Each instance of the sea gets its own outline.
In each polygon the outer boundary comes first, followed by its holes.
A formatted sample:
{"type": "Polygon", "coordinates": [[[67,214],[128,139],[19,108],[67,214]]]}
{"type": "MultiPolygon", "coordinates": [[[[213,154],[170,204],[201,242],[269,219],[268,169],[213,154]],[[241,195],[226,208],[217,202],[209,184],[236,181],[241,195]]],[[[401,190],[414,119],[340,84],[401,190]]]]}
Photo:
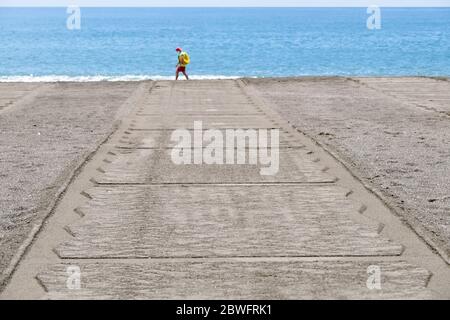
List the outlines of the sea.
{"type": "Polygon", "coordinates": [[[207,79],[249,77],[321,76],[450,76],[450,8],[379,8],[379,16],[366,8],[81,8],[4,8],[0,9],[0,81],[70,81],[172,79],[177,61],[176,47],[180,47],[190,55],[189,74],[193,79],[207,79]],[[368,23],[376,18],[378,25],[368,23]]]}

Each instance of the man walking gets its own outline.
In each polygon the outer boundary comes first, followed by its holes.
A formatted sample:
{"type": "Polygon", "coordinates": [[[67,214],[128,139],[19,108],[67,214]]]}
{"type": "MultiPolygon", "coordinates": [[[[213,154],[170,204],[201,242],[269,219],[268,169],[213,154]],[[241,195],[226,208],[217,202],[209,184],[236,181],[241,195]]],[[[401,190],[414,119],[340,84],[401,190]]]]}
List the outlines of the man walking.
{"type": "Polygon", "coordinates": [[[183,73],[187,80],[189,80],[189,78],[186,72],[186,65],[190,63],[190,59],[189,55],[180,48],[176,48],[176,50],[178,53],[178,63],[176,66],[176,80],[178,80],[179,74],[181,72],[183,73]]]}

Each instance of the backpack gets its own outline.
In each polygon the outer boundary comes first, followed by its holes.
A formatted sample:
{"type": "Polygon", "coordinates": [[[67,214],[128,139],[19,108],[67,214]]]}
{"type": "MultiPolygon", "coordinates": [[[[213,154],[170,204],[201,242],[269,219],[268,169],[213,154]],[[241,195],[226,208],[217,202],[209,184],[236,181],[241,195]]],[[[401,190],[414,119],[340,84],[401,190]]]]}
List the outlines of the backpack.
{"type": "Polygon", "coordinates": [[[182,59],[182,63],[185,65],[188,65],[190,63],[190,59],[189,55],[185,52],[182,52],[180,55],[182,59]]]}

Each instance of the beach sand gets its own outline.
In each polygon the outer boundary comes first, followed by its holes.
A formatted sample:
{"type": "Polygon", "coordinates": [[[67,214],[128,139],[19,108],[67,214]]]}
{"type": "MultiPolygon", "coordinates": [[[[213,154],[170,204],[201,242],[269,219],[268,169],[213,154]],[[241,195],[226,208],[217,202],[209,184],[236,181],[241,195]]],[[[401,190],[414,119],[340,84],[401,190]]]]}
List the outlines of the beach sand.
{"type": "Polygon", "coordinates": [[[367,186],[376,192],[409,224],[450,262],[450,82],[445,78],[436,79],[426,78],[300,78],[296,79],[247,79],[248,83],[256,87],[278,112],[294,126],[323,145],[339,158],[354,174],[365,182],[367,186]]]}
{"type": "Polygon", "coordinates": [[[48,215],[58,197],[77,169],[108,135],[113,131],[116,118],[119,114],[119,109],[130,97],[139,84],[131,82],[127,83],[108,83],[70,83],[48,84],[0,83],[0,90],[0,271],[4,271],[29,237],[48,215]]]}
{"type": "MultiPolygon", "coordinates": [[[[261,98],[300,131],[314,139],[332,153],[368,187],[375,192],[421,236],[447,260],[450,252],[450,182],[450,148],[450,83],[443,79],[417,78],[287,78],[283,79],[245,79],[248,86],[259,92],[261,98]]],[[[113,132],[123,115],[133,108],[134,100],[139,98],[143,82],[97,82],[92,83],[0,84],[0,241],[0,270],[6,275],[11,262],[18,258],[51,210],[65,188],[89,156],[113,132]]]]}

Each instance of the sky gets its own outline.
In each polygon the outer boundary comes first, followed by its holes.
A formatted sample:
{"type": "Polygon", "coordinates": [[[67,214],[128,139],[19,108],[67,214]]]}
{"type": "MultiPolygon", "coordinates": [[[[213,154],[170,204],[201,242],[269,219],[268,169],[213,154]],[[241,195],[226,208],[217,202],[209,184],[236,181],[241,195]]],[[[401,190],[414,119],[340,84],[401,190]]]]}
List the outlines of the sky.
{"type": "Polygon", "coordinates": [[[371,5],[377,5],[381,7],[450,7],[450,0],[0,0],[0,6],[63,6],[74,5],[82,7],[146,7],[340,7],[344,6],[349,7],[367,7],[371,5]]]}

